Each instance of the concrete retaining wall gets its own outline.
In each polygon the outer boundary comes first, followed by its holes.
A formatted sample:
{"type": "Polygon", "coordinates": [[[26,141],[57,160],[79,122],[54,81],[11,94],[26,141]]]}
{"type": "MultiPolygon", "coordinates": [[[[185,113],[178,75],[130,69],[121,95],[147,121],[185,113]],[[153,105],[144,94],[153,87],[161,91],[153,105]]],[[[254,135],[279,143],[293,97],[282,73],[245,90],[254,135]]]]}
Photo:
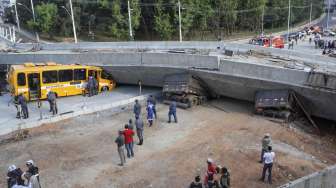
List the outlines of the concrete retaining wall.
{"type": "Polygon", "coordinates": [[[284,185],[279,187],[280,188],[336,188],[336,165],[332,166],[331,166],[322,171],[314,173],[296,180],[284,185]]]}

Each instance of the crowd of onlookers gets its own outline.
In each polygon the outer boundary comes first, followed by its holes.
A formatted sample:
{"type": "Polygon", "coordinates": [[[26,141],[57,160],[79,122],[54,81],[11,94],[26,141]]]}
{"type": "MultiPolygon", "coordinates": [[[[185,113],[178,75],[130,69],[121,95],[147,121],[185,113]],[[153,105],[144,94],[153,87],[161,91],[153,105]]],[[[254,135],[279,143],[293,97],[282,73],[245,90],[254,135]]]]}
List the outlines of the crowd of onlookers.
{"type": "Polygon", "coordinates": [[[35,165],[33,160],[30,160],[26,162],[26,164],[27,170],[24,172],[19,168],[14,165],[10,165],[8,169],[7,178],[7,182],[8,188],[41,188],[40,184],[39,171],[38,167],[35,165]]]}
{"type": "MultiPolygon", "coordinates": [[[[205,173],[203,183],[201,180],[201,175],[197,174],[194,180],[190,185],[189,188],[228,188],[231,186],[230,173],[227,167],[222,167],[219,165],[215,165],[214,161],[210,158],[208,158],[207,163],[207,169],[205,173]]],[[[266,133],[263,138],[261,142],[262,147],[261,150],[260,160],[259,162],[263,164],[262,173],[260,180],[264,182],[267,174],[267,182],[272,185],[272,171],[275,155],[275,154],[272,150],[272,140],[270,134],[266,133]]]]}

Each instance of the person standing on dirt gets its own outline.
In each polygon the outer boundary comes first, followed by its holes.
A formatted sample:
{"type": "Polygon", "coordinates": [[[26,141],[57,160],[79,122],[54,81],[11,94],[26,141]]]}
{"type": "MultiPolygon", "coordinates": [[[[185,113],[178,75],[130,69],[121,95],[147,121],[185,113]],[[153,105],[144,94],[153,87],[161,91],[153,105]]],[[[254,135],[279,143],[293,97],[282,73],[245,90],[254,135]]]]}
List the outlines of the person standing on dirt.
{"type": "Polygon", "coordinates": [[[125,144],[127,153],[127,157],[130,158],[130,157],[134,157],[133,146],[133,141],[134,131],[130,129],[129,128],[127,124],[125,125],[125,129],[123,133],[124,133],[125,140],[125,144]]]}
{"type": "Polygon", "coordinates": [[[115,141],[115,144],[116,142],[118,148],[118,152],[120,159],[121,163],[118,165],[123,166],[125,162],[126,164],[126,160],[124,150],[125,140],[124,133],[121,129],[120,131],[119,129],[118,136],[115,141]]]}
{"type": "Polygon", "coordinates": [[[47,99],[49,103],[50,107],[50,112],[54,113],[52,114],[54,115],[58,113],[57,105],[56,100],[56,93],[52,91],[49,91],[47,95],[47,99]]]}
{"type": "Polygon", "coordinates": [[[176,109],[177,105],[174,99],[170,104],[169,108],[168,117],[169,121],[168,119],[168,123],[171,123],[171,116],[175,117],[174,118],[175,123],[177,123],[176,109]]]}
{"type": "Polygon", "coordinates": [[[150,103],[148,103],[147,106],[146,111],[147,109],[147,118],[149,125],[150,128],[153,124],[154,116],[153,105],[154,107],[154,105],[150,103]]]}
{"type": "Polygon", "coordinates": [[[37,178],[37,175],[34,175],[29,172],[25,172],[23,175],[27,180],[28,182],[27,187],[30,188],[40,188],[40,184],[37,178]]]}
{"type": "Polygon", "coordinates": [[[190,184],[189,188],[203,188],[201,181],[201,180],[200,176],[196,176],[194,181],[190,184]]]}
{"type": "Polygon", "coordinates": [[[272,171],[273,163],[275,155],[276,154],[272,151],[272,147],[270,146],[269,145],[268,149],[267,153],[266,151],[263,157],[264,164],[262,174],[261,181],[264,181],[266,173],[267,170],[268,172],[268,183],[271,184],[272,184],[272,171]]]}
{"type": "Polygon", "coordinates": [[[134,130],[133,122],[132,119],[129,119],[128,124],[129,129],[134,130]]]}
{"type": "Polygon", "coordinates": [[[268,150],[269,146],[272,146],[272,141],[269,133],[266,133],[263,138],[261,142],[262,143],[262,147],[261,152],[260,159],[259,163],[263,163],[263,159],[264,153],[268,150]]]}
{"type": "Polygon", "coordinates": [[[153,111],[155,119],[157,119],[156,106],[156,101],[153,95],[150,95],[147,101],[147,104],[150,103],[153,105],[153,111]]]}
{"type": "Polygon", "coordinates": [[[230,174],[227,168],[225,167],[223,167],[221,171],[220,184],[221,187],[224,188],[229,188],[230,186],[230,174]]]}
{"type": "Polygon", "coordinates": [[[140,117],[141,113],[141,105],[140,105],[138,100],[136,98],[135,103],[133,109],[133,113],[135,114],[135,118],[138,117],[140,117]]]}
{"type": "Polygon", "coordinates": [[[24,96],[21,94],[23,93],[19,94],[18,98],[18,102],[21,107],[23,114],[24,117],[22,118],[27,119],[29,116],[29,114],[26,100],[24,96]]]}
{"type": "Polygon", "coordinates": [[[141,117],[137,117],[135,121],[136,130],[139,141],[140,142],[136,145],[142,145],[143,143],[143,138],[144,124],[143,119],[142,121],[141,117]]]}
{"type": "Polygon", "coordinates": [[[213,160],[210,158],[208,158],[207,161],[207,170],[204,180],[204,184],[207,188],[210,185],[214,184],[213,179],[214,175],[216,172],[216,167],[213,160]]]}
{"type": "Polygon", "coordinates": [[[14,181],[17,185],[24,185],[24,180],[22,178],[23,171],[19,168],[18,169],[15,165],[11,165],[10,167],[9,165],[7,176],[7,180],[8,188],[12,188],[11,187],[13,184],[14,181]]]}
{"type": "Polygon", "coordinates": [[[39,178],[39,169],[35,164],[33,160],[28,160],[26,163],[27,168],[28,168],[27,172],[29,172],[31,174],[36,176],[38,180],[39,181],[40,181],[39,178]]]}

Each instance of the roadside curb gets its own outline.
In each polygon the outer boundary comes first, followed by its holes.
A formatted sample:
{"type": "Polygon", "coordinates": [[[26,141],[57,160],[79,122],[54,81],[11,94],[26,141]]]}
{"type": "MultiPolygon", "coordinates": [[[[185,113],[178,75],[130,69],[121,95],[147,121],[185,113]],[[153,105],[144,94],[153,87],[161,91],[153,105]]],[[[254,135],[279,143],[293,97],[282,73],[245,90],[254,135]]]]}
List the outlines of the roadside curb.
{"type": "Polygon", "coordinates": [[[161,92],[155,92],[144,95],[138,96],[123,100],[113,102],[98,106],[89,107],[87,106],[83,106],[80,110],[67,112],[54,116],[48,116],[42,119],[30,119],[26,122],[22,122],[17,125],[17,129],[5,129],[1,131],[0,136],[4,136],[9,134],[14,133],[20,130],[26,129],[30,129],[36,127],[46,124],[54,123],[68,119],[77,117],[82,115],[86,115],[102,111],[119,108],[122,108],[122,110],[130,108],[136,99],[141,103],[145,103],[145,102],[150,95],[152,95],[158,97],[161,95],[161,92]]]}

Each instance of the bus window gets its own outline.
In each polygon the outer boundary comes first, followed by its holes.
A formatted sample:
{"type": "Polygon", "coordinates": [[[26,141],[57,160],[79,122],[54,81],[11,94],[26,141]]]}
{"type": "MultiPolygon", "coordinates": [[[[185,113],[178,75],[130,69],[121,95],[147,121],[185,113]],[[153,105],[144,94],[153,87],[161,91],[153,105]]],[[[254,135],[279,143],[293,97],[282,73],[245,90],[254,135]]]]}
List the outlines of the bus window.
{"type": "Polygon", "coordinates": [[[59,82],[65,82],[72,81],[73,79],[73,70],[59,70],[58,73],[59,82]]]}
{"type": "Polygon", "coordinates": [[[57,71],[44,71],[42,74],[42,79],[44,84],[52,83],[56,83],[58,81],[57,76],[57,71]]]}
{"type": "Polygon", "coordinates": [[[17,85],[20,86],[25,86],[26,84],[26,80],[25,73],[18,73],[17,78],[17,85]]]}
{"type": "Polygon", "coordinates": [[[74,79],[75,81],[86,80],[86,69],[74,69],[74,79]]]}
{"type": "Polygon", "coordinates": [[[111,74],[110,74],[104,70],[103,70],[101,74],[101,78],[111,80],[113,79],[111,74]]]}

